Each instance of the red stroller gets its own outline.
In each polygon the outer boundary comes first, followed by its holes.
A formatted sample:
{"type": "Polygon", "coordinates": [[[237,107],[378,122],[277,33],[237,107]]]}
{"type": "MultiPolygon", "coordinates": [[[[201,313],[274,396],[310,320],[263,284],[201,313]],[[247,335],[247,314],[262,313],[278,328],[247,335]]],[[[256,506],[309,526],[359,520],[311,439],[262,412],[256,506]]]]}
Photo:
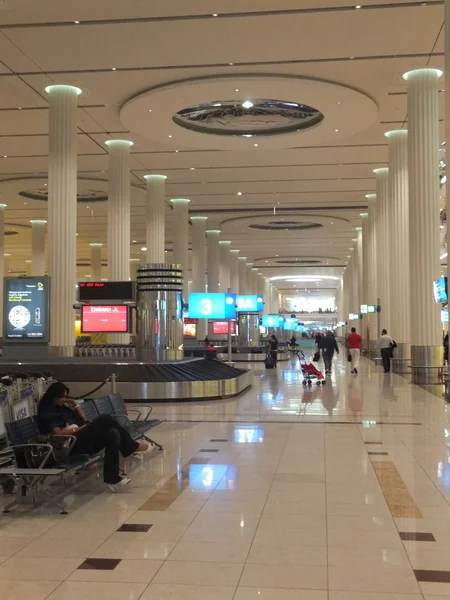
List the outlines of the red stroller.
{"type": "Polygon", "coordinates": [[[326,381],[324,376],[322,372],[311,362],[307,359],[302,350],[298,355],[304,378],[302,384],[311,386],[314,379],[316,381],[316,385],[325,385],[326,381]]]}

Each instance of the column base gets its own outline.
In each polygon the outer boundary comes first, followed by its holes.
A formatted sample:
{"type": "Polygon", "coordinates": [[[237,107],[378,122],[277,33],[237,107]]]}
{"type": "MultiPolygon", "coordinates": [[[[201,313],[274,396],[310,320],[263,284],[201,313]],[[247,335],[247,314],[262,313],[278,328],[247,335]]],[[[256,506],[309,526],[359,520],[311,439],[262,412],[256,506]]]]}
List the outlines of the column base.
{"type": "Polygon", "coordinates": [[[417,346],[411,345],[411,366],[412,382],[418,384],[435,384],[442,383],[443,377],[443,346],[417,346]]]}
{"type": "Polygon", "coordinates": [[[394,357],[392,360],[392,372],[399,374],[403,374],[409,371],[411,360],[411,345],[408,343],[398,343],[394,351],[394,357]]]}

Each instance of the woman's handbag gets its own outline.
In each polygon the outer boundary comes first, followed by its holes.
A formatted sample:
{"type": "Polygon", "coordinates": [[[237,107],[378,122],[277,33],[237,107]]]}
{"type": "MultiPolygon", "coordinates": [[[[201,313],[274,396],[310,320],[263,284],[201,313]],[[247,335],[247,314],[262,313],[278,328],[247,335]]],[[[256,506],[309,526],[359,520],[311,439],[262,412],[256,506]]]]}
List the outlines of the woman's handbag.
{"type": "Polygon", "coordinates": [[[320,359],[320,352],[321,351],[317,350],[314,355],[312,360],[315,362],[318,362],[320,359]]]}

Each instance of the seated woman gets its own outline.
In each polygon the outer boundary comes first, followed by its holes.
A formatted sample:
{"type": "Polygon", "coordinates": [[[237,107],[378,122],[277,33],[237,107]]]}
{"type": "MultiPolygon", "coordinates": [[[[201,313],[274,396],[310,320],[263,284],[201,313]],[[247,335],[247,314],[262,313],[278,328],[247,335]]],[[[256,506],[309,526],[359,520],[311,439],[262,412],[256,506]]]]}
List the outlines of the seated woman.
{"type": "Polygon", "coordinates": [[[76,441],[72,450],[73,454],[94,454],[105,448],[104,463],[104,481],[111,487],[116,485],[122,487],[129,483],[131,479],[120,476],[119,463],[119,451],[124,458],[138,452],[152,452],[153,444],[141,444],[133,440],[127,431],[110,415],[101,415],[89,423],[80,405],[73,399],[69,397],[69,388],[61,382],[53,382],[39,402],[37,413],[41,432],[45,434],[66,435],[76,436],[76,441]]]}

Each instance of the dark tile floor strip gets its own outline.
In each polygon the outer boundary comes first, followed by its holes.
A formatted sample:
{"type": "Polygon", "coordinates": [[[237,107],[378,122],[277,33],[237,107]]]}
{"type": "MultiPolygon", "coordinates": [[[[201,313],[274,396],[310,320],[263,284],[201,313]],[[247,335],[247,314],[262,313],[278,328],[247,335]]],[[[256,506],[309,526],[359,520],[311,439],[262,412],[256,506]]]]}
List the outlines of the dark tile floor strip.
{"type": "Polygon", "coordinates": [[[199,452],[204,453],[219,452],[219,449],[200,449],[199,452]]]}
{"type": "Polygon", "coordinates": [[[368,445],[382,445],[382,442],[372,441],[366,441],[365,444],[368,445]]]}
{"type": "Polygon", "coordinates": [[[210,442],[217,443],[223,443],[228,442],[228,439],[211,439],[210,442]]]}
{"type": "Polygon", "coordinates": [[[106,570],[110,571],[115,569],[121,561],[121,559],[99,558],[87,558],[77,569],[90,570],[106,570]]]}
{"type": "Polygon", "coordinates": [[[428,570],[414,570],[415,575],[417,580],[421,582],[446,583],[450,583],[450,571],[428,570]]]}
{"type": "Polygon", "coordinates": [[[388,456],[388,452],[368,452],[368,455],[373,456],[388,456]]]}
{"type": "Polygon", "coordinates": [[[414,531],[401,531],[399,532],[401,539],[405,542],[434,542],[437,540],[432,533],[421,533],[414,531]]]}
{"type": "Polygon", "coordinates": [[[153,525],[149,524],[124,524],[116,531],[121,532],[138,532],[145,533],[149,531],[153,525]]]}

